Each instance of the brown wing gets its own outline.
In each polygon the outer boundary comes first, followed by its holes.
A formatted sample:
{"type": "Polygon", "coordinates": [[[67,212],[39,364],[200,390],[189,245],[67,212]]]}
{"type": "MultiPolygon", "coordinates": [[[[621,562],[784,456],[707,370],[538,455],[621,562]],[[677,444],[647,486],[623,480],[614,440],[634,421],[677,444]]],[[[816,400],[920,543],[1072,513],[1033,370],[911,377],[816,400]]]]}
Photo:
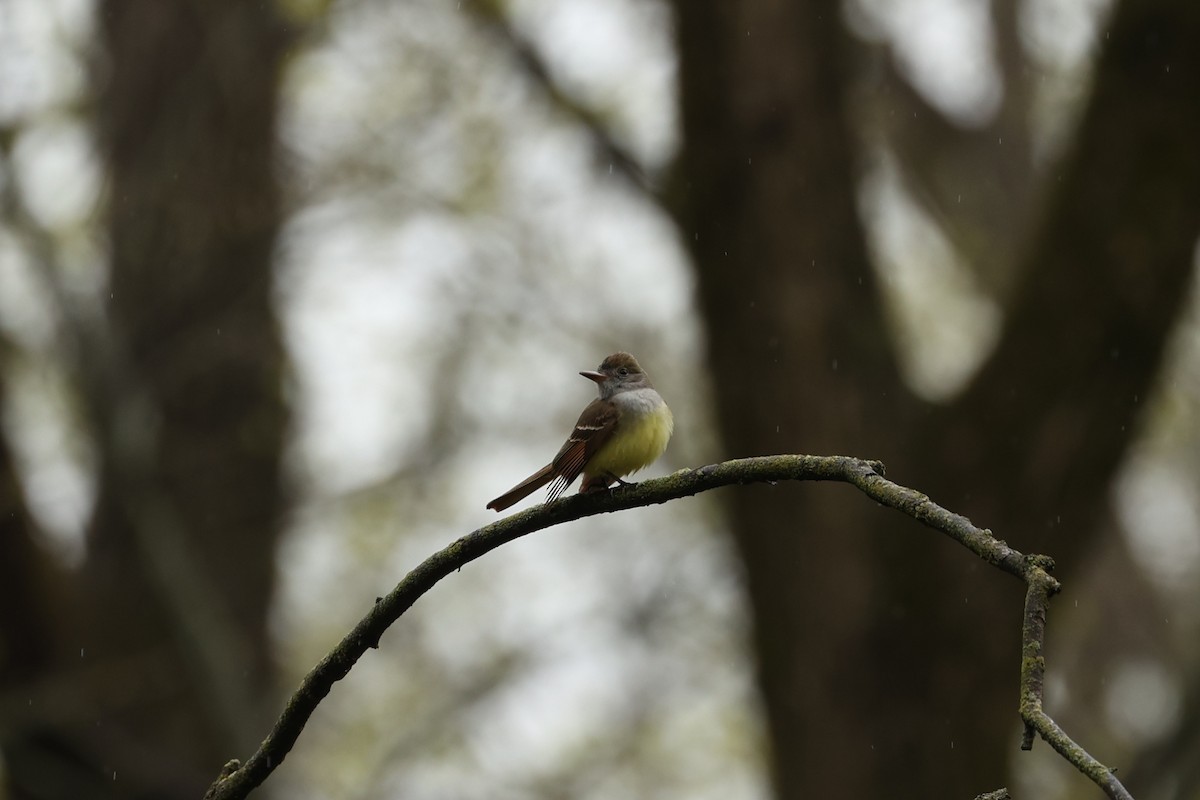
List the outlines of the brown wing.
{"type": "Polygon", "coordinates": [[[604,445],[616,430],[618,418],[617,407],[610,401],[596,399],[586,407],[581,414],[571,435],[555,457],[551,465],[554,478],[548,491],[547,502],[555,500],[582,472],[586,464],[604,445]]]}

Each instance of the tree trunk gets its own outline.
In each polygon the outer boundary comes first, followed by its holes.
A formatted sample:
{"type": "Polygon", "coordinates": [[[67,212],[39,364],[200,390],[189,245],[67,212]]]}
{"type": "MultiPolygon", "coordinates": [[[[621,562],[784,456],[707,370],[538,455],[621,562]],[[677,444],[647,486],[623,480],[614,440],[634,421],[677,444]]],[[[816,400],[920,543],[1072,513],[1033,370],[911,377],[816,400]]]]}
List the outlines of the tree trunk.
{"type": "MultiPolygon", "coordinates": [[[[678,3],[684,136],[677,195],[681,232],[695,258],[722,434],[731,456],[778,452],[842,453],[885,460],[892,478],[920,489],[1022,548],[1056,555],[1068,576],[1105,525],[1107,488],[1134,430],[1188,285],[1200,219],[1200,111],[1193,93],[1200,80],[1200,52],[1187,44],[1200,34],[1200,8],[1167,0],[1126,1],[1115,14],[1074,152],[1056,172],[996,349],[971,386],[951,403],[933,408],[916,399],[900,380],[856,211],[853,135],[845,114],[847,78],[840,3],[827,0],[791,4],[754,0],[732,4],[707,1],[678,3]]],[[[729,494],[735,538],[745,561],[778,797],[967,797],[1002,785],[1017,741],[1016,691],[1020,587],[960,549],[833,487],[744,488],[729,494]]]]}
{"type": "Polygon", "coordinates": [[[54,707],[29,714],[4,740],[8,797],[199,797],[227,758],[250,751],[266,727],[271,674],[266,618],[283,503],[279,465],[287,416],[280,390],[285,358],[271,304],[271,260],[282,214],[275,166],[279,78],[286,37],[273,5],[232,0],[105,0],[98,9],[104,57],[97,97],[100,149],[108,174],[110,269],[106,320],[79,336],[80,381],[96,436],[100,490],[88,532],[86,561],[77,574],[61,575],[52,597],[64,610],[45,669],[54,707]]]}

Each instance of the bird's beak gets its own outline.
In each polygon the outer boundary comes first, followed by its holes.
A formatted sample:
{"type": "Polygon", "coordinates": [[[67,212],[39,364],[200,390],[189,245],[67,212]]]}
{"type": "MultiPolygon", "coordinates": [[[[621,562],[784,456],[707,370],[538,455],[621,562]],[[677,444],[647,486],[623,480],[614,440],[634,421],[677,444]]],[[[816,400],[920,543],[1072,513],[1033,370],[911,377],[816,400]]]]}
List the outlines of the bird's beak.
{"type": "Polygon", "coordinates": [[[596,371],[581,371],[579,374],[599,384],[604,383],[609,377],[603,373],[596,371]]]}

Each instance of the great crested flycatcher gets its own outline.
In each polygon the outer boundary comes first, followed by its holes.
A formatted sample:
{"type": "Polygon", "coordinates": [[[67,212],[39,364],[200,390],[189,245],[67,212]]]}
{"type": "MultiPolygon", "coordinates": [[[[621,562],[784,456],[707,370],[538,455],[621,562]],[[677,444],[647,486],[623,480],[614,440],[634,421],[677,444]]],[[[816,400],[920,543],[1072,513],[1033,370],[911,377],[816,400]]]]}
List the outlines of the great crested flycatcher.
{"type": "Polygon", "coordinates": [[[488,504],[487,508],[502,511],[550,482],[547,502],[555,500],[582,472],[583,480],[579,491],[584,493],[603,490],[624,476],[648,466],[664,452],[673,430],[673,416],[667,405],[651,384],[635,358],[628,353],[619,352],[605,358],[596,371],[584,371],[579,374],[599,384],[599,397],[588,405],[581,414],[569,438],[549,464],[488,504]]]}

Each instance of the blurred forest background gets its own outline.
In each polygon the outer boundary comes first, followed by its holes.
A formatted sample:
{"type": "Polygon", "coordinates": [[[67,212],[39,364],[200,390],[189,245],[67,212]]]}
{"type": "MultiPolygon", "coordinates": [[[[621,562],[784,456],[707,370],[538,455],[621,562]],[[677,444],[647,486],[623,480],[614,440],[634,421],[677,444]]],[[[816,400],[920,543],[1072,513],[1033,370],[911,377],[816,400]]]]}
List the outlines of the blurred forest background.
{"type": "MultiPolygon", "coordinates": [[[[484,503],[546,461],[594,389],[575,375],[617,348],[635,352],[675,411],[677,436],[654,474],[734,456],[793,452],[881,458],[890,474],[1026,551],[1052,555],[1067,589],[1052,606],[1047,709],[1140,798],[1200,798],[1200,340],[1194,279],[1200,206],[1200,5],[1190,0],[740,0],[339,0],[0,0],[0,798],[198,798],[227,758],[249,756],[301,677],[383,593],[432,551],[494,518],[484,503]]],[[[750,486],[554,529],[503,548],[436,587],[329,696],[261,796],[297,798],[966,798],[1007,784],[1017,798],[1097,797],[1099,791],[1043,745],[1018,752],[1019,585],[952,544],[841,486],[750,486]]]]}

